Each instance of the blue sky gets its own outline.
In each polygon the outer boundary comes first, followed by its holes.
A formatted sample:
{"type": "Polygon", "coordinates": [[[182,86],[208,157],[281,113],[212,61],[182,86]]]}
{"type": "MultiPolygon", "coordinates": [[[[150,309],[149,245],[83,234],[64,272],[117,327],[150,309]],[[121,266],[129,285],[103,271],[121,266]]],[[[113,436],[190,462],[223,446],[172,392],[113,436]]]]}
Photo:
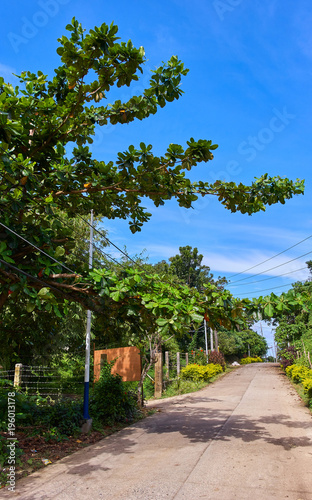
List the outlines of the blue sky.
{"type": "MultiPolygon", "coordinates": [[[[265,212],[250,216],[230,213],[212,197],[198,200],[190,210],[182,209],[173,201],[158,209],[146,202],[153,216],[140,233],[132,236],[125,221],[103,221],[111,239],[133,256],[145,249],[152,263],[177,254],[179,246],[197,247],[214,274],[230,277],[268,259],[312,235],[311,192],[311,142],[312,4],[306,0],[291,1],[263,0],[259,3],[248,0],[171,0],[154,2],[132,1],[106,2],[95,0],[90,3],[80,0],[16,0],[12,1],[2,0],[0,75],[15,84],[12,74],[27,70],[41,70],[52,77],[54,69],[59,63],[57,38],[65,33],[65,26],[74,16],[88,29],[105,22],[109,25],[113,20],[119,27],[119,36],[124,40],[132,39],[134,44],[145,48],[147,60],[144,76],[130,89],[121,89],[118,97],[123,100],[142,91],[148,83],[149,72],[176,53],[191,71],[183,81],[184,96],[145,121],[98,130],[92,150],[97,158],[106,160],[115,159],[117,152],[141,141],[153,144],[156,154],[162,154],[170,142],[185,144],[190,137],[209,139],[220,145],[213,161],[195,168],[191,175],[193,180],[213,181],[218,178],[247,183],[264,173],[306,179],[306,193],[281,205],[269,206],[265,212]]],[[[301,256],[312,250],[311,238],[266,263],[232,279],[231,290],[236,296],[251,297],[269,293],[271,289],[278,294],[294,281],[308,277],[307,270],[299,270],[312,255],[301,256]],[[235,284],[234,280],[251,277],[235,284]],[[250,276],[262,272],[261,276],[250,276]]]]}

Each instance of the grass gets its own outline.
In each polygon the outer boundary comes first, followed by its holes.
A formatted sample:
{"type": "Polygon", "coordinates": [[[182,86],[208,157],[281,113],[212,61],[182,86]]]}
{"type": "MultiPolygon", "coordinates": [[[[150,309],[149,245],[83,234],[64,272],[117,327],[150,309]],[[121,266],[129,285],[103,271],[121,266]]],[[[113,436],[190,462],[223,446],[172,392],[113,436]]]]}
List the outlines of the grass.
{"type": "Polygon", "coordinates": [[[197,382],[189,380],[181,379],[174,379],[167,387],[163,392],[162,398],[166,398],[184,394],[195,392],[200,390],[209,385],[221,377],[233,370],[233,368],[226,368],[225,372],[219,374],[213,377],[207,381],[199,381],[197,382]]]}
{"type": "Polygon", "coordinates": [[[304,391],[304,390],[303,386],[299,383],[295,383],[292,379],[288,377],[288,379],[291,383],[293,387],[296,391],[306,407],[308,408],[312,415],[312,399],[310,399],[304,391]]]}

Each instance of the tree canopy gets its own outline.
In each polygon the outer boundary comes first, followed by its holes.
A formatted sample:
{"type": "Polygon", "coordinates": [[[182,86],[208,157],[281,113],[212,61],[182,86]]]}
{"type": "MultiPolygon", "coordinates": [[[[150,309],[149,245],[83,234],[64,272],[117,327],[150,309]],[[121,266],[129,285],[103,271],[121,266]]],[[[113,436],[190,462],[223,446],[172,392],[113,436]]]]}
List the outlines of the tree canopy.
{"type": "MultiPolygon", "coordinates": [[[[179,247],[179,254],[169,258],[170,263],[169,270],[183,282],[187,284],[188,286],[197,288],[198,290],[202,290],[204,284],[210,282],[215,283],[213,276],[210,272],[210,267],[202,264],[203,255],[198,253],[198,249],[188,245],[184,247],[179,247]]],[[[219,279],[218,282],[219,285],[226,283],[225,278],[219,279]]]]}
{"type": "MultiPolygon", "coordinates": [[[[124,125],[136,120],[143,120],[182,95],[181,82],[188,71],[176,55],[152,72],[149,85],[141,95],[133,96],[126,102],[116,101],[111,105],[105,104],[109,93],[138,80],[145,61],[144,49],[134,47],[131,41],[119,42],[117,25],[103,25],[86,32],[75,18],[65,27],[70,35],[60,37],[57,51],[62,61],[51,80],[39,70],[36,74],[26,71],[19,75],[20,86],[14,87],[0,78],[0,214],[1,218],[0,249],[0,308],[8,301],[20,301],[30,309],[43,309],[61,314],[73,301],[102,314],[108,310],[119,321],[127,315],[127,321],[140,323],[145,329],[151,324],[165,332],[175,331],[180,325],[200,320],[205,311],[201,298],[188,288],[164,283],[137,270],[129,270],[122,276],[100,267],[89,272],[84,262],[72,252],[76,237],[70,229],[70,220],[89,215],[91,208],[98,217],[128,219],[131,232],[139,231],[150,215],[141,203],[146,196],[158,207],[174,197],[181,207],[190,208],[199,196],[214,195],[230,211],[252,214],[274,203],[283,203],[294,195],[303,193],[303,181],[263,175],[249,186],[219,180],[213,183],[203,181],[191,182],[187,173],[199,163],[211,161],[217,146],[211,140],[190,138],[186,145],[170,144],[162,156],[154,155],[152,144],[131,145],[109,162],[94,157],[88,145],[92,143],[96,128],[119,124],[124,125]]],[[[209,304],[219,312],[232,308],[228,296],[222,297],[212,285],[205,296],[209,304]]],[[[237,318],[242,307],[234,306],[233,310],[237,318]]]]}

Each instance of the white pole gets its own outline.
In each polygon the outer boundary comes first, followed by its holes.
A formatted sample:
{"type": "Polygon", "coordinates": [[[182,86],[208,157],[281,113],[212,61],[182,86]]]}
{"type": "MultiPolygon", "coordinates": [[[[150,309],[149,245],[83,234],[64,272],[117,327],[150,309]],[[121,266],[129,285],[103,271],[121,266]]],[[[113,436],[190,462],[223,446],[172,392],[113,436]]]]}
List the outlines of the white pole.
{"type": "Polygon", "coordinates": [[[214,349],[213,340],[213,333],[211,328],[209,328],[210,332],[210,343],[211,351],[215,350],[214,349]]]}
{"type": "Polygon", "coordinates": [[[208,362],[208,348],[207,331],[207,324],[206,319],[204,319],[204,323],[205,339],[206,354],[207,364],[208,362]]]}
{"type": "MultiPolygon", "coordinates": [[[[85,367],[84,388],[84,396],[83,415],[84,419],[88,420],[90,418],[89,413],[89,390],[90,368],[90,343],[91,321],[91,310],[87,310],[86,340],[85,367]]],[[[89,269],[92,269],[93,257],[93,210],[91,210],[90,231],[89,254],[89,269]]]]}

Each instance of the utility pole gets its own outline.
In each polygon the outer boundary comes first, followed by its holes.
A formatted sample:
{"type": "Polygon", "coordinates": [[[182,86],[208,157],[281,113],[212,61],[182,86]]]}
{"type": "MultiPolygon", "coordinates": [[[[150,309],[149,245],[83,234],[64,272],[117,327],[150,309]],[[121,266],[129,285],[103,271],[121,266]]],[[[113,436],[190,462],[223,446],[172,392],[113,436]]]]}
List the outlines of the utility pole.
{"type": "Polygon", "coordinates": [[[206,354],[206,358],[208,364],[208,348],[207,331],[207,324],[206,319],[204,319],[204,323],[205,339],[206,354]]]}
{"type": "MultiPolygon", "coordinates": [[[[83,416],[86,421],[82,427],[82,432],[87,432],[91,429],[92,421],[89,415],[89,391],[90,369],[90,344],[91,322],[91,310],[88,310],[87,313],[86,338],[85,364],[84,390],[83,416]]],[[[91,210],[90,230],[89,253],[89,269],[92,269],[93,257],[93,210],[91,210]]]]}

